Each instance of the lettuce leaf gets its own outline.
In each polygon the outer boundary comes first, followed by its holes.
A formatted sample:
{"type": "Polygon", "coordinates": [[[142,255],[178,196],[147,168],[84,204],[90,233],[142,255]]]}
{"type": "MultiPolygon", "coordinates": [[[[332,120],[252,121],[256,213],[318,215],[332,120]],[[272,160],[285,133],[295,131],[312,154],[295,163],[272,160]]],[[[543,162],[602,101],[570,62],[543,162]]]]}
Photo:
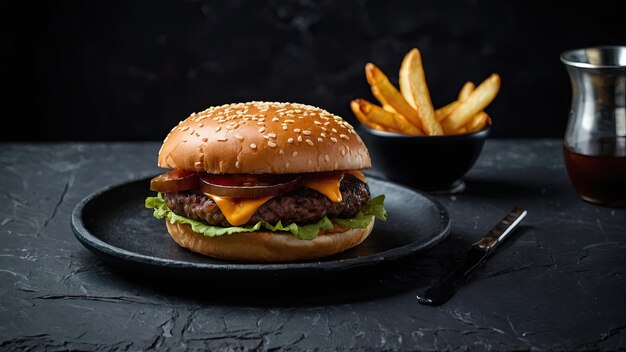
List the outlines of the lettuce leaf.
{"type": "Polygon", "coordinates": [[[344,219],[336,218],[331,221],[327,216],[316,223],[304,225],[291,224],[283,225],[280,221],[273,225],[265,221],[261,221],[252,226],[238,226],[224,227],[208,225],[199,221],[193,220],[176,214],[169,209],[161,193],[158,193],[156,197],[148,197],[145,201],[146,208],[153,209],[153,216],[158,219],[167,218],[168,221],[173,224],[177,223],[189,225],[193,231],[211,237],[247,232],[251,232],[259,230],[263,228],[267,230],[289,232],[299,239],[307,240],[311,240],[315,238],[321,230],[333,228],[333,221],[347,228],[364,228],[369,224],[373,216],[384,222],[387,218],[387,213],[384,207],[384,194],[370,200],[356,216],[352,218],[344,219]]]}

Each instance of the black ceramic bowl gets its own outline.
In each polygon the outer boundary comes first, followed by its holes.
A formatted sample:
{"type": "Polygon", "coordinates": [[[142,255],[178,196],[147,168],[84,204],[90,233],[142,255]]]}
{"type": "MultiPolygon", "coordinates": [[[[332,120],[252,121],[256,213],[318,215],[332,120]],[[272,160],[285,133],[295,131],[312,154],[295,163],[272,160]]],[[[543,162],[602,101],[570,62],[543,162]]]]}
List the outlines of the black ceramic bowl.
{"type": "Polygon", "coordinates": [[[413,136],[374,130],[361,125],[359,129],[359,134],[367,145],[371,156],[373,165],[388,179],[411,186],[418,189],[431,192],[455,192],[464,189],[463,177],[472,167],[480,154],[489,132],[489,127],[477,132],[459,135],[437,136],[413,136]]]}

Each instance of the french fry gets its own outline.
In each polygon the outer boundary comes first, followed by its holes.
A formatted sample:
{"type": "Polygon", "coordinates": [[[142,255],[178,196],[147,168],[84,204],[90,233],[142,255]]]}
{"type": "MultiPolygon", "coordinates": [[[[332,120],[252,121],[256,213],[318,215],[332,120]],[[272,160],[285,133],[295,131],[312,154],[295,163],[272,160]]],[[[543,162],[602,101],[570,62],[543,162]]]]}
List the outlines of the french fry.
{"type": "Polygon", "coordinates": [[[400,68],[399,81],[400,89],[404,98],[418,114],[424,132],[429,135],[442,135],[443,131],[435,116],[434,110],[426,81],[421,55],[418,49],[414,48],[405,55],[400,68]]]}
{"type": "Polygon", "coordinates": [[[448,133],[456,131],[468,123],[471,118],[488,106],[498,93],[500,86],[500,78],[498,74],[493,74],[480,84],[475,90],[471,92],[466,101],[463,102],[443,121],[442,126],[445,132],[448,133]]]}
{"type": "Polygon", "coordinates": [[[390,132],[399,133],[399,131],[388,128],[374,123],[370,123],[369,127],[372,129],[373,129],[381,131],[390,132]]]}
{"type": "Polygon", "coordinates": [[[351,101],[351,108],[359,121],[370,128],[393,132],[415,135],[435,135],[472,133],[491,125],[491,118],[483,110],[494,100],[500,89],[501,82],[499,74],[494,73],[477,86],[471,81],[466,82],[459,92],[456,100],[438,109],[433,108],[428,87],[426,81],[421,55],[418,49],[414,48],[407,53],[402,62],[399,74],[399,90],[394,86],[380,69],[372,63],[368,63],[365,67],[365,74],[373,94],[381,104],[381,107],[361,99],[351,101]]]}
{"type": "Polygon", "coordinates": [[[450,103],[436,110],[435,111],[435,117],[440,123],[454,111],[460,104],[460,103],[465,101],[469,95],[474,89],[475,87],[473,82],[467,81],[463,86],[458,95],[458,100],[450,103]]]}
{"type": "Polygon", "coordinates": [[[439,122],[441,122],[447,117],[460,105],[460,101],[453,101],[447,105],[435,110],[435,116],[439,122]]]}
{"type": "MultiPolygon", "coordinates": [[[[380,125],[387,130],[394,132],[396,131],[402,133],[414,135],[425,135],[421,130],[410,123],[401,115],[392,113],[383,109],[383,108],[362,99],[357,99],[352,101],[351,108],[358,111],[369,122],[380,125]]],[[[358,119],[360,114],[355,113],[358,119]]]]}
{"type": "Polygon", "coordinates": [[[379,130],[393,132],[400,132],[389,127],[385,127],[379,124],[373,122],[368,119],[363,113],[360,108],[359,103],[354,100],[350,103],[351,109],[358,120],[369,128],[379,130]]]}
{"type": "Polygon", "coordinates": [[[470,94],[475,88],[474,82],[468,81],[463,86],[461,90],[458,95],[458,101],[462,102],[466,101],[470,94]]]}
{"type": "Polygon", "coordinates": [[[466,129],[467,127],[467,132],[470,133],[478,131],[482,129],[491,123],[491,120],[489,116],[486,112],[482,111],[481,111],[473,117],[470,121],[465,127],[466,129]]]}
{"type": "Polygon", "coordinates": [[[382,104],[382,108],[387,111],[394,113],[398,113],[397,112],[394,108],[387,104],[382,104]]]}
{"type": "Polygon", "coordinates": [[[409,103],[405,100],[401,94],[393,85],[382,71],[372,63],[368,63],[365,68],[366,78],[371,87],[372,94],[384,105],[388,105],[394,109],[397,112],[398,116],[402,116],[412,124],[419,129],[422,129],[422,124],[417,111],[411,107],[409,103]]]}

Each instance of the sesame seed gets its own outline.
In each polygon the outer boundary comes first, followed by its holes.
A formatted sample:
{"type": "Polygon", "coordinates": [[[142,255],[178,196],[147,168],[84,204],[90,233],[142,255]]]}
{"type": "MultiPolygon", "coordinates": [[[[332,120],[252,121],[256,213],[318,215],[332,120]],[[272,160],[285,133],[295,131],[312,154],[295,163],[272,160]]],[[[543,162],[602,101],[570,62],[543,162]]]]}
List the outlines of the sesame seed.
{"type": "Polygon", "coordinates": [[[330,138],[332,142],[337,143],[337,139],[334,137],[332,137],[330,138]]]}
{"type": "Polygon", "coordinates": [[[307,135],[311,135],[311,131],[305,130],[301,132],[304,133],[302,134],[309,136],[307,135]]]}
{"type": "Polygon", "coordinates": [[[320,136],[324,137],[325,138],[326,138],[326,134],[324,133],[320,133],[320,136]]]}
{"type": "Polygon", "coordinates": [[[288,161],[285,165],[286,168],[289,168],[290,167],[290,163],[288,161]]]}
{"type": "Polygon", "coordinates": [[[290,138],[286,141],[290,144],[293,143],[293,138],[290,138]]]}
{"type": "Polygon", "coordinates": [[[283,155],[285,153],[281,148],[278,153],[281,155],[283,155]]]}
{"type": "Polygon", "coordinates": [[[239,140],[243,140],[244,138],[244,137],[238,134],[235,134],[235,137],[239,140]]]}
{"type": "Polygon", "coordinates": [[[282,129],[285,130],[289,129],[288,128],[286,125],[282,125],[282,129]]]}
{"type": "Polygon", "coordinates": [[[308,145],[313,146],[314,145],[313,141],[312,141],[309,139],[307,139],[306,142],[308,145]]]}
{"type": "Polygon", "coordinates": [[[262,128],[259,128],[258,132],[259,130],[259,133],[263,133],[265,131],[265,127],[260,127],[262,128]]]}
{"type": "Polygon", "coordinates": [[[270,133],[267,135],[271,138],[276,138],[276,134],[274,133],[270,133]]]}
{"type": "Polygon", "coordinates": [[[189,126],[185,126],[179,129],[181,130],[179,131],[184,132],[189,129],[189,126]]]}
{"type": "Polygon", "coordinates": [[[298,154],[297,150],[296,152],[295,150],[292,154],[292,157],[296,157],[298,154]]]}
{"type": "Polygon", "coordinates": [[[268,141],[268,146],[273,148],[277,146],[277,144],[271,141],[268,141]]]}
{"type": "Polygon", "coordinates": [[[182,142],[185,143],[187,142],[187,139],[182,139],[182,142]]]}
{"type": "Polygon", "coordinates": [[[335,162],[334,165],[333,169],[334,167],[334,170],[336,170],[338,169],[338,162],[335,162]]]}
{"type": "Polygon", "coordinates": [[[217,126],[215,129],[215,132],[219,132],[221,130],[221,126],[217,126]]]}
{"type": "Polygon", "coordinates": [[[252,149],[256,149],[257,148],[256,144],[252,143],[251,145],[250,143],[250,148],[252,149]]]}
{"type": "Polygon", "coordinates": [[[235,166],[238,170],[240,167],[240,162],[238,161],[236,161],[235,166]]]}
{"type": "Polygon", "coordinates": [[[314,123],[314,124],[319,125],[321,125],[321,122],[315,120],[314,123]]]}
{"type": "Polygon", "coordinates": [[[325,157],[324,158],[326,162],[329,162],[330,160],[329,155],[327,154],[323,156],[325,157]]]}
{"type": "Polygon", "coordinates": [[[217,141],[227,141],[227,138],[225,137],[221,137],[217,138],[217,141]]]}
{"type": "Polygon", "coordinates": [[[312,164],[312,160],[310,159],[307,160],[307,165],[311,165],[312,164]]]}
{"type": "Polygon", "coordinates": [[[322,126],[321,128],[323,131],[327,131],[327,128],[322,126]]]}
{"type": "Polygon", "coordinates": [[[195,133],[196,137],[200,137],[200,134],[196,132],[195,133]]]}
{"type": "Polygon", "coordinates": [[[200,128],[204,126],[204,123],[199,123],[198,127],[200,127],[200,128]]]}
{"type": "Polygon", "coordinates": [[[276,117],[275,117],[271,119],[273,120],[271,121],[277,122],[280,120],[276,117]]]}
{"type": "Polygon", "coordinates": [[[327,121],[323,123],[325,124],[323,125],[327,125],[326,126],[331,124],[329,123],[331,122],[327,121]]]}
{"type": "Polygon", "coordinates": [[[302,142],[303,138],[302,140],[302,136],[299,135],[297,138],[298,143],[299,142],[302,142]]]}
{"type": "Polygon", "coordinates": [[[287,119],[283,121],[286,123],[294,123],[294,120],[290,119],[287,119]]]}
{"type": "Polygon", "coordinates": [[[297,128],[293,130],[295,133],[300,133],[301,131],[301,129],[297,128]]]}
{"type": "Polygon", "coordinates": [[[202,163],[200,161],[196,161],[194,164],[194,166],[199,167],[202,163]]]}
{"type": "Polygon", "coordinates": [[[334,128],[333,128],[330,130],[334,133],[337,133],[337,130],[334,128]]]}
{"type": "Polygon", "coordinates": [[[344,134],[340,134],[340,136],[338,137],[345,139],[349,139],[349,137],[348,136],[344,134]]]}
{"type": "Polygon", "coordinates": [[[343,157],[344,155],[345,157],[346,153],[345,149],[341,149],[341,153],[343,157]]]}

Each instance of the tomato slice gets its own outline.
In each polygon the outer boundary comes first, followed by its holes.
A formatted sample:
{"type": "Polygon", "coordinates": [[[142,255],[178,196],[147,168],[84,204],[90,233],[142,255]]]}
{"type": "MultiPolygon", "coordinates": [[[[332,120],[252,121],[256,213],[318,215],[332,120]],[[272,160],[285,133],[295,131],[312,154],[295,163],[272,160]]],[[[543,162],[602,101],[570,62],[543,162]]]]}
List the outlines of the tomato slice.
{"type": "Polygon", "coordinates": [[[200,188],[202,192],[217,196],[228,197],[256,198],[279,195],[294,190],[302,185],[300,176],[295,174],[293,175],[283,175],[261,174],[257,175],[251,174],[234,174],[224,175],[200,174],[200,188]]]}
{"type": "Polygon", "coordinates": [[[172,170],[172,171],[159,175],[153,178],[150,183],[150,188],[152,191],[163,192],[175,192],[193,189],[198,187],[199,183],[198,177],[196,173],[192,171],[180,170],[172,170]]]}

